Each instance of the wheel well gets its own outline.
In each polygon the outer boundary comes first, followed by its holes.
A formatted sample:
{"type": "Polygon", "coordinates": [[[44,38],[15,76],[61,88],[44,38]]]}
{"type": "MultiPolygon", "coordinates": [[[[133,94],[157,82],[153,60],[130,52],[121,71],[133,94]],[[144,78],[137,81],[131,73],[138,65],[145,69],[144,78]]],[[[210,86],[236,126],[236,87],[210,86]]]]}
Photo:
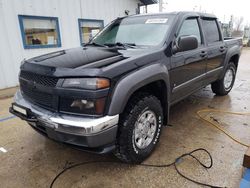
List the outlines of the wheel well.
{"type": "Polygon", "coordinates": [[[236,70],[238,68],[239,56],[240,55],[235,55],[231,57],[229,61],[229,62],[233,62],[236,67],[236,70]]]}
{"type": "Polygon", "coordinates": [[[140,92],[143,92],[148,93],[155,96],[156,97],[160,100],[162,106],[164,117],[164,124],[168,123],[167,122],[168,111],[167,102],[167,88],[165,82],[163,80],[159,80],[150,83],[144,86],[143,86],[135,91],[130,97],[128,101],[135,95],[140,92]]]}

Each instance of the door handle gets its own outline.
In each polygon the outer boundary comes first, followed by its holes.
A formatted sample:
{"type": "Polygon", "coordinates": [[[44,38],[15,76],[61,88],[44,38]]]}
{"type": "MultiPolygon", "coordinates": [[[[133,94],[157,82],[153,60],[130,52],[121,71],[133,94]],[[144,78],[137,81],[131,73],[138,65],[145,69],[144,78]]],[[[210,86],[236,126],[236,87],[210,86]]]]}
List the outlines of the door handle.
{"type": "Polygon", "coordinates": [[[200,56],[202,57],[206,57],[207,56],[207,52],[205,51],[201,51],[200,56]]]}

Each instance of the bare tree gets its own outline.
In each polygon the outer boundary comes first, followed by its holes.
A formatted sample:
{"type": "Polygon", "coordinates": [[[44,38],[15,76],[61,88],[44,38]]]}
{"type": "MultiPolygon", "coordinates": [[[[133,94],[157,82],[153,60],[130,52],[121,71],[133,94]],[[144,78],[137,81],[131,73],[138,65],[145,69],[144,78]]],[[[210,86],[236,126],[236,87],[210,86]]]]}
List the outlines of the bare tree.
{"type": "Polygon", "coordinates": [[[244,18],[242,17],[238,17],[234,18],[234,22],[233,20],[234,24],[234,30],[238,32],[241,31],[242,31],[243,24],[244,18]]]}
{"type": "Polygon", "coordinates": [[[232,17],[231,20],[232,18],[233,27],[232,36],[235,37],[242,37],[244,35],[243,28],[243,24],[244,18],[242,17],[232,17]]]}

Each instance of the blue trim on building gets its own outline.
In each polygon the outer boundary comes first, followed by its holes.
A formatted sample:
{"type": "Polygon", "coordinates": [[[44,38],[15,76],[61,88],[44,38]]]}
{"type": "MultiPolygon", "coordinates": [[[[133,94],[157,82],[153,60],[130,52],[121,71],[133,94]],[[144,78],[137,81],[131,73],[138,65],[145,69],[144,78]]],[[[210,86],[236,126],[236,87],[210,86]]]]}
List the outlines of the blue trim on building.
{"type": "Polygon", "coordinates": [[[80,45],[82,45],[87,42],[83,41],[81,33],[81,24],[80,26],[81,22],[87,21],[90,22],[90,21],[92,22],[96,22],[101,23],[102,27],[103,30],[104,26],[104,20],[90,19],[83,19],[79,18],[78,21],[79,33],[80,41],[80,45]]]}
{"type": "Polygon", "coordinates": [[[19,22],[23,44],[24,49],[29,49],[46,48],[50,48],[61,47],[61,40],[59,24],[58,17],[50,17],[42,16],[24,15],[18,15],[19,22]],[[24,28],[23,21],[23,19],[29,19],[46,20],[52,20],[56,21],[56,29],[57,35],[58,41],[57,39],[57,44],[53,45],[28,45],[26,44],[24,28]]]}

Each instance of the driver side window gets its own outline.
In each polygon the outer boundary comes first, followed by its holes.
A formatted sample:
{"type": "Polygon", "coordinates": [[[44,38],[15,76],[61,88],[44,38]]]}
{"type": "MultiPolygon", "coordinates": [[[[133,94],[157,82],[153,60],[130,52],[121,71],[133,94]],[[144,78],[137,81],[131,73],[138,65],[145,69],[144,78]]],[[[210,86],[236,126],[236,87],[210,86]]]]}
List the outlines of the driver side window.
{"type": "Polygon", "coordinates": [[[185,20],[182,25],[177,38],[182,37],[180,36],[185,36],[192,35],[196,36],[198,40],[198,44],[201,45],[202,41],[201,43],[201,35],[198,22],[197,18],[189,18],[185,20]]]}

